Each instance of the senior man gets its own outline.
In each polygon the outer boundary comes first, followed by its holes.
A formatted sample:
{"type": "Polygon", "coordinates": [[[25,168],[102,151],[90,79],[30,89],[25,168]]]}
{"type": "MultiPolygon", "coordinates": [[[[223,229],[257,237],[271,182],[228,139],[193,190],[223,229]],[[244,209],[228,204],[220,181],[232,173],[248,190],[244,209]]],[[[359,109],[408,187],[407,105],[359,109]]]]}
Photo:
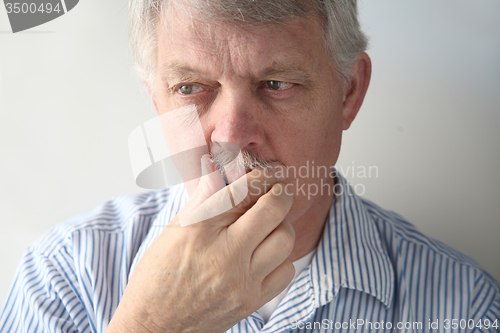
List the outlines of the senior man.
{"type": "Polygon", "coordinates": [[[367,44],[358,22],[355,0],[322,1],[262,0],[158,1],[131,1],[131,38],[136,60],[159,116],[194,105],[207,147],[214,143],[230,143],[241,149],[246,174],[231,178],[220,173],[226,162],[217,162],[217,152],[201,157],[203,175],[188,198],[185,185],[115,200],[56,229],[28,250],[0,319],[2,332],[233,332],[414,331],[498,331],[500,316],[500,289],[497,283],[471,259],[422,234],[399,216],[357,196],[343,177],[333,169],[339,154],[343,129],[347,130],[359,110],[368,87],[372,66],[365,49],[367,44]],[[200,223],[179,227],[198,213],[215,210],[200,223]],[[232,208],[218,211],[222,196],[230,193],[232,208]],[[316,171],[305,176],[296,170],[313,165],[316,171]],[[234,201],[241,187],[249,190],[242,200],[234,201]],[[313,194],[303,189],[322,189],[313,194]]]}

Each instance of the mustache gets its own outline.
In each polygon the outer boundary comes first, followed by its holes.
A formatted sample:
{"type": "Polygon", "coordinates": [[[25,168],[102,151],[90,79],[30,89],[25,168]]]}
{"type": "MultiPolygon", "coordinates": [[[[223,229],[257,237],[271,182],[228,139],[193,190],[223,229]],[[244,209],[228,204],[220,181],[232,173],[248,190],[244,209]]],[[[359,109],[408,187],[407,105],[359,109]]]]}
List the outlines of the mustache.
{"type": "Polygon", "coordinates": [[[270,168],[271,164],[277,161],[263,158],[263,156],[257,152],[248,149],[242,150],[240,155],[240,149],[235,149],[232,147],[228,147],[231,149],[224,149],[228,146],[220,145],[214,145],[210,154],[215,169],[219,170],[224,179],[228,184],[228,176],[240,173],[243,169],[247,173],[255,169],[265,169],[270,168]]]}

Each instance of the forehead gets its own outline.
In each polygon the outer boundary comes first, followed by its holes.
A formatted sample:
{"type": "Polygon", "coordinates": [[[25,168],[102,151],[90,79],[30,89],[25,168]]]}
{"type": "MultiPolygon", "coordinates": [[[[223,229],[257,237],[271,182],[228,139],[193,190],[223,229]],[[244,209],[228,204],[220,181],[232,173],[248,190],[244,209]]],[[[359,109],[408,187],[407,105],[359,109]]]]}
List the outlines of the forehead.
{"type": "Polygon", "coordinates": [[[227,74],[245,76],[259,76],[261,71],[271,70],[282,71],[286,69],[308,72],[313,72],[330,60],[324,47],[322,27],[319,17],[312,16],[305,18],[293,18],[279,24],[245,25],[236,25],[220,22],[205,22],[191,17],[185,12],[174,7],[167,12],[167,16],[160,25],[158,36],[158,64],[160,72],[175,74],[178,70],[191,69],[196,71],[210,73],[215,76],[227,74]]]}

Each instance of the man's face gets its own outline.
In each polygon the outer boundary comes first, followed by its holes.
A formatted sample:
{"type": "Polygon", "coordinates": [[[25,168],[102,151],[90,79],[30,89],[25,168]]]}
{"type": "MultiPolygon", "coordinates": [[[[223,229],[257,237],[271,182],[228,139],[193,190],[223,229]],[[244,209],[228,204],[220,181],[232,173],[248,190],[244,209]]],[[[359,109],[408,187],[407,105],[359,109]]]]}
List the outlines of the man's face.
{"type": "MultiPolygon", "coordinates": [[[[159,31],[157,72],[153,99],[159,115],[189,105],[196,105],[206,142],[229,142],[237,144],[242,150],[251,150],[266,159],[279,161],[289,169],[293,168],[298,171],[301,166],[311,165],[333,167],[339,154],[344,120],[343,109],[344,93],[330,57],[324,46],[320,19],[302,18],[291,19],[283,25],[258,25],[250,27],[237,27],[221,23],[204,23],[192,20],[179,11],[171,11],[167,30],[162,23],[159,31]]],[[[287,189],[294,193],[294,205],[288,217],[293,220],[307,211],[318,197],[308,195],[309,184],[320,183],[317,176],[312,177],[310,171],[307,177],[292,177],[286,182],[293,184],[287,189]],[[303,185],[302,191],[298,191],[298,186],[303,185]]],[[[331,184],[331,178],[322,180],[331,184]]]]}

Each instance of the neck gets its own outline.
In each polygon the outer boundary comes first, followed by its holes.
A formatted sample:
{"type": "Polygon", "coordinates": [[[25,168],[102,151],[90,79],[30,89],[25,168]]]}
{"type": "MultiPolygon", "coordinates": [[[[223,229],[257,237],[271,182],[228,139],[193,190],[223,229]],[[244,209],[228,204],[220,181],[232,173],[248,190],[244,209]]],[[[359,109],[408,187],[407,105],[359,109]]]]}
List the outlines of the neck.
{"type": "MultiPolygon", "coordinates": [[[[333,194],[327,194],[329,195],[317,196],[315,198],[305,213],[292,222],[295,232],[295,244],[291,254],[290,255],[290,260],[295,261],[303,257],[317,248],[319,242],[322,236],[325,224],[332,204],[333,194]]],[[[333,183],[335,180],[329,180],[333,183]]]]}

